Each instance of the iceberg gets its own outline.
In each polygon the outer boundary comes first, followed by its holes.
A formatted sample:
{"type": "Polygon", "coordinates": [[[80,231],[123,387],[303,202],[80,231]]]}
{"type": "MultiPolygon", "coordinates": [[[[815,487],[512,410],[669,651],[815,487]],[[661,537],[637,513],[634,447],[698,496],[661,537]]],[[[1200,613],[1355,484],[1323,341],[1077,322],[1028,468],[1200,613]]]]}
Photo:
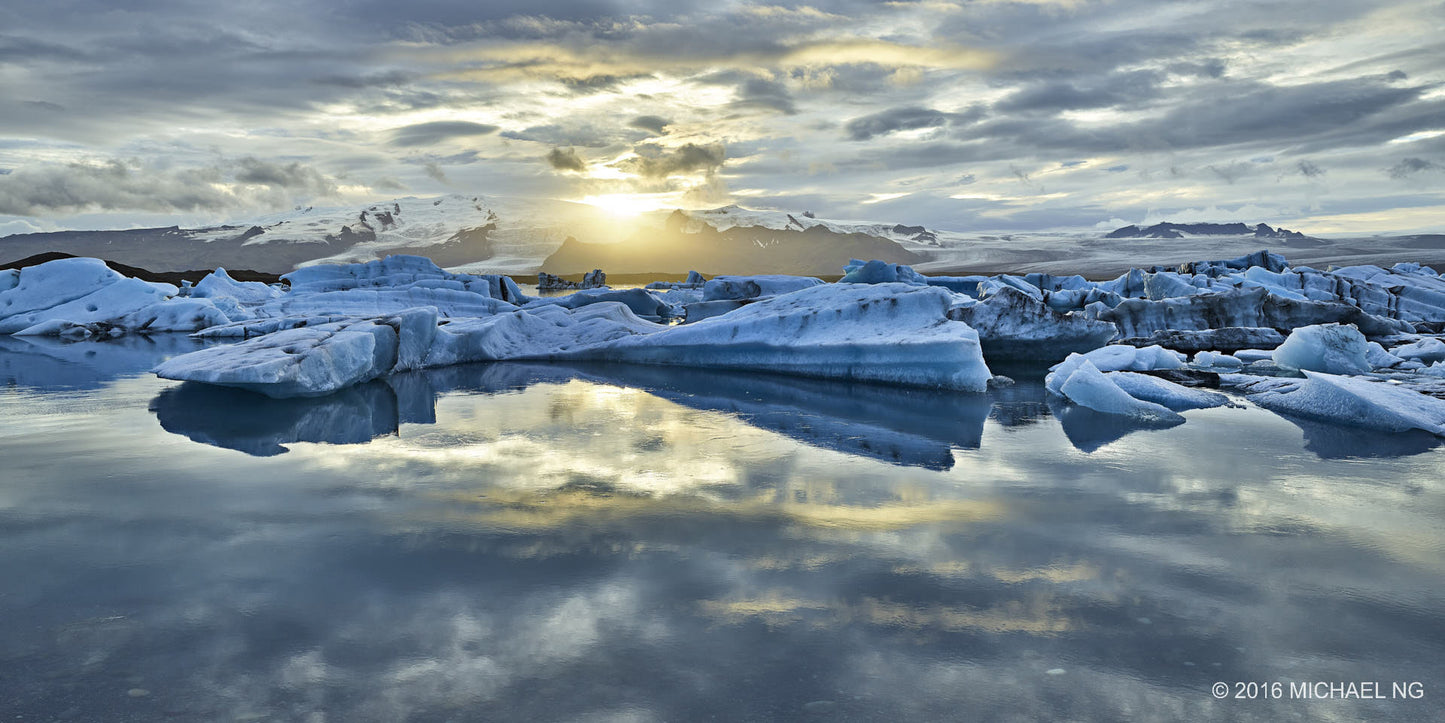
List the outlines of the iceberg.
{"type": "Polygon", "coordinates": [[[1055,394],[1062,395],[1062,385],[1076,369],[1086,363],[1101,371],[1147,371],[1181,369],[1185,368],[1185,358],[1182,354],[1156,346],[1139,348],[1123,345],[1111,345],[1080,354],[1071,354],[1062,362],[1053,366],[1045,379],[1046,389],[1055,394]]]}
{"type": "Polygon", "coordinates": [[[1134,398],[1142,401],[1155,403],[1174,411],[1217,407],[1229,404],[1229,398],[1220,393],[1184,386],[1152,375],[1134,372],[1119,371],[1104,374],[1113,384],[1134,398]]]}
{"type": "Polygon", "coordinates": [[[248,305],[258,305],[277,297],[284,293],[279,289],[260,282],[242,282],[232,279],[224,268],[218,268],[190,288],[188,296],[192,298],[230,298],[241,304],[248,305]]]}
{"type": "Polygon", "coordinates": [[[1445,401],[1389,382],[1304,370],[1305,379],[1276,384],[1248,396],[1249,401],[1275,412],[1325,422],[1388,432],[1402,432],[1414,429],[1422,430],[1438,436],[1445,436],[1445,401]]]}
{"type": "Polygon", "coordinates": [[[1364,336],[1356,327],[1336,324],[1306,326],[1294,329],[1282,345],[1274,350],[1273,359],[1278,366],[1289,369],[1317,371],[1335,374],[1362,374],[1371,370],[1367,357],[1368,347],[1364,336]]]}
{"type": "Polygon", "coordinates": [[[1055,361],[1075,352],[1084,352],[1101,347],[1117,334],[1117,326],[1078,314],[1058,312],[1039,300],[1010,287],[1004,287],[978,303],[956,306],[949,311],[949,318],[964,322],[979,333],[985,357],[990,359],[1055,361]]]}
{"type": "Polygon", "coordinates": [[[703,301],[728,300],[743,300],[774,296],[825,284],[822,280],[814,277],[782,275],[755,275],[753,276],[717,276],[705,282],[703,286],[703,301]]]}
{"type": "Polygon", "coordinates": [[[1390,354],[1400,359],[1412,359],[1425,364],[1432,364],[1438,362],[1445,361],[1445,341],[1436,337],[1424,337],[1417,341],[1398,346],[1390,350],[1390,354]]]}
{"type": "Polygon", "coordinates": [[[398,371],[478,361],[523,360],[609,361],[758,371],[979,392],[986,390],[991,375],[983,359],[976,331],[946,316],[955,295],[943,289],[896,284],[819,286],[757,302],[730,314],[683,326],[665,326],[640,319],[620,302],[598,302],[574,310],[551,304],[478,318],[441,320],[434,308],[415,309],[393,316],[350,320],[282,330],[225,347],[215,347],[174,358],[155,368],[163,378],[203,382],[247,389],[278,398],[321,395],[398,371]]]}
{"type": "Polygon", "coordinates": [[[255,456],[273,456],[286,453],[288,444],[303,442],[338,444],[364,443],[378,437],[396,433],[400,423],[421,421],[402,417],[397,392],[385,382],[373,381],[318,399],[272,399],[240,390],[195,383],[186,383],[163,391],[150,402],[149,409],[167,432],[184,436],[196,442],[238,451],[255,456]]]}
{"type": "Polygon", "coordinates": [[[844,275],[840,278],[839,283],[903,283],[911,285],[928,285],[927,279],[908,265],[890,263],[876,259],[865,262],[853,258],[844,268],[844,275]]]}
{"type": "Polygon", "coordinates": [[[1087,360],[1078,364],[1059,386],[1061,396],[1082,407],[1105,414],[1125,416],[1147,423],[1171,426],[1183,423],[1183,417],[1162,404],[1136,398],[1122,388],[1087,360]]]}
{"type": "Polygon", "coordinates": [[[615,290],[603,287],[586,289],[564,296],[536,299],[525,304],[523,308],[533,309],[550,305],[573,309],[596,303],[611,302],[621,303],[639,316],[659,318],[670,316],[672,307],[657,295],[645,289],[637,288],[615,290]]]}
{"type": "Polygon", "coordinates": [[[178,292],[177,287],[167,284],[152,283],[126,277],[111,269],[98,259],[66,258],[28,267],[6,276],[10,288],[0,292],[0,334],[58,334],[70,328],[105,325],[114,326],[120,318],[164,301],[178,292]]]}
{"type": "Polygon", "coordinates": [[[992,375],[983,359],[978,333],[966,324],[948,318],[956,296],[938,287],[886,284],[833,284],[811,287],[756,302],[728,314],[666,329],[653,334],[624,337],[600,347],[567,352],[561,358],[570,358],[777,372],[815,377],[889,383],[974,392],[984,392],[992,375]]]}
{"type": "Polygon", "coordinates": [[[1272,295],[1265,287],[1214,291],[1191,296],[1154,301],[1143,299],[1125,299],[1115,307],[1097,314],[1099,319],[1117,324],[1124,337],[1147,337],[1159,331],[1216,329],[1223,327],[1264,327],[1282,330],[1326,323],[1354,324],[1361,332],[1373,336],[1385,336],[1413,330],[1411,323],[1368,314],[1360,308],[1346,303],[1290,299],[1272,295]]]}

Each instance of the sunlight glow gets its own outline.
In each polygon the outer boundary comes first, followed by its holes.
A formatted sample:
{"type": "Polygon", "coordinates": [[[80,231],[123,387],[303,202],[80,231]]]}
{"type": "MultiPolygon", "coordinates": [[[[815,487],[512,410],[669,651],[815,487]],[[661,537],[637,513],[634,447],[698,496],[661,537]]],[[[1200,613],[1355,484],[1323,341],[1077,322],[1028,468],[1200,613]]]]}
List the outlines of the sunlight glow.
{"type": "Polygon", "coordinates": [[[1390,144],[1399,144],[1413,142],[1443,136],[1445,136],[1445,130],[1431,130],[1427,131],[1422,131],[1395,138],[1386,142],[1390,144]]]}
{"type": "Polygon", "coordinates": [[[870,198],[861,202],[866,205],[879,203],[893,200],[911,195],[911,192],[901,192],[897,193],[876,193],[870,194],[870,198]]]}
{"type": "Polygon", "coordinates": [[[644,213],[678,206],[678,194],[672,193],[639,194],[623,193],[614,193],[612,194],[589,195],[577,200],[578,202],[594,206],[620,217],[635,217],[644,213]]]}

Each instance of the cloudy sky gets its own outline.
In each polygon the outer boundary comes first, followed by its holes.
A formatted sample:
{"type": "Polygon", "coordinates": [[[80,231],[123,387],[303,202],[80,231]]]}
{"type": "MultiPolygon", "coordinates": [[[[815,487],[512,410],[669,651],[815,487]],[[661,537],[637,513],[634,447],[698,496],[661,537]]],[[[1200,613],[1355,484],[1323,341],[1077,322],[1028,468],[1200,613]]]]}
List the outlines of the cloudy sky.
{"type": "Polygon", "coordinates": [[[692,0],[325,0],[262,0],[225,4],[199,0],[57,0],[0,5],[0,232],[221,221],[302,205],[343,205],[399,196],[456,193],[553,197],[608,205],[620,211],[736,204],[961,230],[1083,229],[1166,219],[1269,221],[1316,232],[1445,230],[1445,3],[1359,0],[1244,1],[1010,0],[886,2],[823,0],[804,5],[692,0]]]}

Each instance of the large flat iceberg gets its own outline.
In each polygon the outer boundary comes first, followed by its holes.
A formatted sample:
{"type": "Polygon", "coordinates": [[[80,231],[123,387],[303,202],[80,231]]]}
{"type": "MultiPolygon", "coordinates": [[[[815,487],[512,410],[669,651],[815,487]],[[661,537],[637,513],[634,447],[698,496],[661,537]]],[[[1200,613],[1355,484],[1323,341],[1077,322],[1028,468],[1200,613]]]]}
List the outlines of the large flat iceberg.
{"type": "Polygon", "coordinates": [[[477,361],[526,360],[589,360],[763,371],[826,378],[892,383],[964,391],[985,391],[991,375],[983,359],[976,331],[946,316],[955,295],[941,288],[895,284],[862,285],[821,285],[760,301],[735,312],[686,326],[666,326],[639,319],[622,303],[602,302],[571,310],[554,304],[463,320],[441,320],[434,308],[420,308],[392,316],[342,321],[283,330],[228,346],[211,348],[171,359],[155,369],[159,376],[250,389],[275,397],[317,396],[397,371],[477,361]]]}
{"type": "Polygon", "coordinates": [[[1305,371],[1305,380],[1288,382],[1248,396],[1251,402],[1273,411],[1319,421],[1389,432],[1401,432],[1413,429],[1423,430],[1439,436],[1445,436],[1445,401],[1389,382],[1309,371],[1305,371]]]}

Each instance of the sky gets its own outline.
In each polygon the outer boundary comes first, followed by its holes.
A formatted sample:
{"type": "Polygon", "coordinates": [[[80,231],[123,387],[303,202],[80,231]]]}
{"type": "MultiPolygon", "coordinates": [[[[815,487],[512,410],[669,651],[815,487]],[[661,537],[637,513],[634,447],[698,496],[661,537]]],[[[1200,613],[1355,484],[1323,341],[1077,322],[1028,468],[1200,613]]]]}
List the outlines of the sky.
{"type": "Polygon", "coordinates": [[[302,206],[343,206],[396,197],[453,193],[557,198],[592,203],[620,212],[739,205],[963,231],[1086,230],[1160,221],[1262,221],[1319,234],[1445,230],[1445,5],[1439,2],[1307,1],[1009,0],[886,2],[827,0],[804,4],[679,0],[412,0],[252,0],[55,0],[0,4],[0,234],[42,230],[209,224],[302,206]]]}

